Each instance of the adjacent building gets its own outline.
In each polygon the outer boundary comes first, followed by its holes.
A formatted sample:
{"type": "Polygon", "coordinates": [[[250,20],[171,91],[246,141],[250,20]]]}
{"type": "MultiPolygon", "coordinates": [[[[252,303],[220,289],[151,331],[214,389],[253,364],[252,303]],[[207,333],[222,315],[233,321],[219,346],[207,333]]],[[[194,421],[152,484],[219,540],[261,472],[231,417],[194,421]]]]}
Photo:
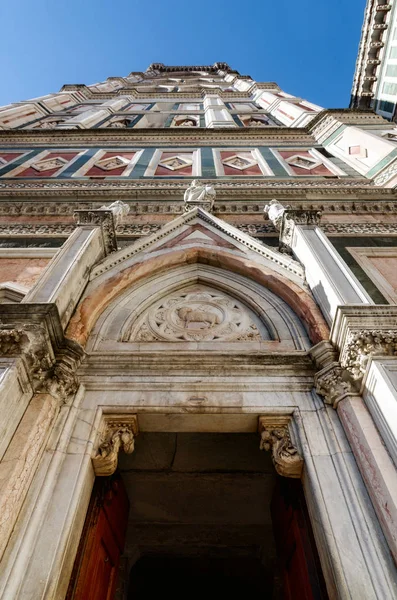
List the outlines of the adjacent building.
{"type": "Polygon", "coordinates": [[[371,108],[379,114],[389,120],[396,121],[397,91],[397,5],[395,1],[391,0],[387,3],[382,0],[367,0],[362,31],[353,84],[350,108],[371,108]]]}
{"type": "MultiPolygon", "coordinates": [[[[259,594],[274,600],[307,598],[392,599],[397,597],[397,139],[395,124],[368,109],[376,94],[359,72],[353,109],[328,110],[281,89],[275,82],[258,82],[220,62],[213,65],[169,66],[156,62],[145,70],[92,85],[67,84],[57,93],[3,107],[0,111],[0,594],[1,600],[118,600],[166,592],[185,597],[186,593],[259,594]]],[[[373,31],[387,31],[395,6],[374,5],[359,64],[385,67],[366,48],[373,31]]]]}

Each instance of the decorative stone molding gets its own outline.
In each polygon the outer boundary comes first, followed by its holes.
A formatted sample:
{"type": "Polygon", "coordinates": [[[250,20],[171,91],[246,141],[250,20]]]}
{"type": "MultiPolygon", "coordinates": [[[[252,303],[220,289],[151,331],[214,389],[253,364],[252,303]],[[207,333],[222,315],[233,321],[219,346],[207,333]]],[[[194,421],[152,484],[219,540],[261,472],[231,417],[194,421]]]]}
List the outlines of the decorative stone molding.
{"type": "Polygon", "coordinates": [[[2,329],[0,329],[0,356],[23,356],[27,364],[28,371],[36,381],[45,379],[48,373],[55,361],[54,355],[46,337],[46,332],[43,326],[36,324],[26,324],[22,325],[2,325],[2,329]]]}
{"type": "Polygon", "coordinates": [[[378,175],[374,178],[373,182],[375,186],[382,186],[388,182],[391,178],[397,174],[397,160],[395,160],[385,169],[378,175]]]}
{"type": "Polygon", "coordinates": [[[185,211],[188,211],[195,207],[200,207],[212,213],[216,195],[216,193],[214,186],[206,184],[200,184],[198,180],[193,180],[190,185],[186,190],[184,194],[185,211]]]}
{"type": "Polygon", "coordinates": [[[105,255],[107,255],[113,252],[117,251],[117,244],[113,213],[109,210],[100,209],[95,211],[85,210],[79,210],[74,213],[74,217],[78,226],[84,226],[88,225],[100,227],[102,233],[105,255]]]}
{"type": "Polygon", "coordinates": [[[350,332],[341,355],[341,360],[344,368],[350,372],[355,380],[361,379],[366,371],[369,359],[374,356],[397,356],[397,329],[387,330],[374,329],[372,330],[365,329],[354,332],[350,332]]]}
{"type": "Polygon", "coordinates": [[[0,346],[0,357],[10,357],[21,358],[24,362],[33,388],[36,393],[49,393],[60,401],[66,403],[71,395],[75,394],[79,386],[79,381],[76,374],[77,370],[86,354],[79,344],[64,337],[57,310],[54,305],[46,304],[21,304],[7,304],[1,305],[0,346]]]}
{"type": "MultiPolygon", "coordinates": [[[[22,222],[18,223],[0,224],[0,236],[10,235],[15,236],[40,236],[67,237],[74,231],[76,225],[68,223],[46,223],[34,224],[22,222]]],[[[397,235],[397,223],[359,223],[350,222],[346,223],[323,223],[320,228],[329,236],[337,236],[356,235],[363,236],[386,235],[397,235]]],[[[141,224],[131,223],[123,223],[116,228],[116,236],[129,236],[140,237],[155,233],[163,226],[149,221],[141,224]]],[[[253,237],[259,237],[276,234],[276,230],[272,222],[267,223],[250,223],[236,224],[237,229],[253,237]]],[[[166,206],[160,206],[158,214],[166,213],[177,215],[181,213],[181,206],[169,206],[170,210],[166,211],[166,206]]],[[[227,207],[215,207],[214,213],[220,215],[229,212],[227,207]]],[[[257,204],[245,213],[257,213],[260,208],[257,204]]],[[[142,210],[148,206],[144,205],[135,212],[140,213],[149,211],[142,210]]],[[[49,244],[41,240],[36,246],[49,244]]],[[[240,214],[241,210],[237,210],[233,213],[240,214]]],[[[8,247],[3,245],[1,247],[8,247]]]]}
{"type": "Polygon", "coordinates": [[[325,402],[336,408],[339,402],[349,395],[357,395],[359,390],[352,379],[351,375],[347,370],[342,368],[339,363],[333,362],[316,374],[314,380],[316,392],[324,397],[325,402]]]}
{"type": "Polygon", "coordinates": [[[117,250],[116,232],[115,228],[129,212],[129,206],[121,201],[116,201],[107,207],[104,206],[97,210],[79,210],[74,213],[74,217],[77,223],[77,226],[87,226],[85,225],[99,226],[101,229],[105,252],[105,256],[117,250]]]}
{"type": "Polygon", "coordinates": [[[113,415],[104,417],[104,429],[100,439],[100,443],[97,450],[92,459],[93,467],[96,476],[108,476],[113,474],[117,468],[119,451],[122,450],[127,454],[131,454],[134,449],[135,437],[138,433],[138,423],[136,415],[113,415]]]}
{"type": "Polygon", "coordinates": [[[392,304],[382,305],[361,304],[359,305],[347,305],[338,307],[331,330],[330,341],[340,352],[339,361],[342,367],[348,370],[355,380],[360,380],[364,374],[368,363],[371,356],[392,356],[397,354],[397,306],[392,304]]]}
{"type": "Polygon", "coordinates": [[[304,462],[297,449],[292,443],[288,425],[290,418],[286,417],[259,417],[259,431],[261,435],[260,450],[272,451],[272,459],[277,473],[284,477],[297,478],[301,478],[303,469],[304,462]]]}

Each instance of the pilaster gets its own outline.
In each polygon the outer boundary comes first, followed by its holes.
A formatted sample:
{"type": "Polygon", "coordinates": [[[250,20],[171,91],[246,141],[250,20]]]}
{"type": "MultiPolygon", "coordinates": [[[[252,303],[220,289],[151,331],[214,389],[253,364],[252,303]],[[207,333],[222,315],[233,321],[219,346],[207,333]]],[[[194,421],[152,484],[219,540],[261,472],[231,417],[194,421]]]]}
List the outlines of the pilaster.
{"type": "Polygon", "coordinates": [[[283,206],[278,201],[274,200],[264,209],[280,234],[280,250],[285,251],[291,251],[303,265],[305,269],[306,280],[326,319],[331,324],[339,305],[360,303],[367,304],[373,304],[372,300],[333,247],[319,226],[321,215],[320,211],[304,210],[294,210],[283,206]]]}

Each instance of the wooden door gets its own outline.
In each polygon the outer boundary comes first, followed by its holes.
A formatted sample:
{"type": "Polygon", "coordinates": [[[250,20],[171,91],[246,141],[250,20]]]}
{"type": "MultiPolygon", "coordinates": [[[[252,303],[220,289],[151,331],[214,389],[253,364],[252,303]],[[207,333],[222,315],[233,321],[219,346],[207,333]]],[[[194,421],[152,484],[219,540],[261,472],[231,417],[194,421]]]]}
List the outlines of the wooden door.
{"type": "Polygon", "coordinates": [[[126,492],[120,476],[114,476],[110,478],[98,478],[94,488],[71,578],[66,600],[113,600],[117,578],[120,556],[124,547],[128,516],[129,504],[126,492]]]}
{"type": "Polygon", "coordinates": [[[282,580],[283,593],[282,600],[326,600],[328,597],[307,509],[300,481],[284,478],[279,478],[272,498],[271,507],[274,534],[282,580]]]}

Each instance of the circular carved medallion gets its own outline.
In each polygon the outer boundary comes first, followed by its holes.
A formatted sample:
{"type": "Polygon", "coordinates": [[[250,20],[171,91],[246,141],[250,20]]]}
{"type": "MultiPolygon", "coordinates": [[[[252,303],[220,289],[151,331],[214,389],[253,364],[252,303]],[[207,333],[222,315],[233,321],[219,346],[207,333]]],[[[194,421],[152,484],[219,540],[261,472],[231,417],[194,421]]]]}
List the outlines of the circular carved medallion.
{"type": "Polygon", "coordinates": [[[219,292],[200,288],[170,296],[151,307],[137,325],[133,327],[128,341],[257,341],[263,339],[258,328],[251,318],[246,307],[239,302],[219,292]]]}

